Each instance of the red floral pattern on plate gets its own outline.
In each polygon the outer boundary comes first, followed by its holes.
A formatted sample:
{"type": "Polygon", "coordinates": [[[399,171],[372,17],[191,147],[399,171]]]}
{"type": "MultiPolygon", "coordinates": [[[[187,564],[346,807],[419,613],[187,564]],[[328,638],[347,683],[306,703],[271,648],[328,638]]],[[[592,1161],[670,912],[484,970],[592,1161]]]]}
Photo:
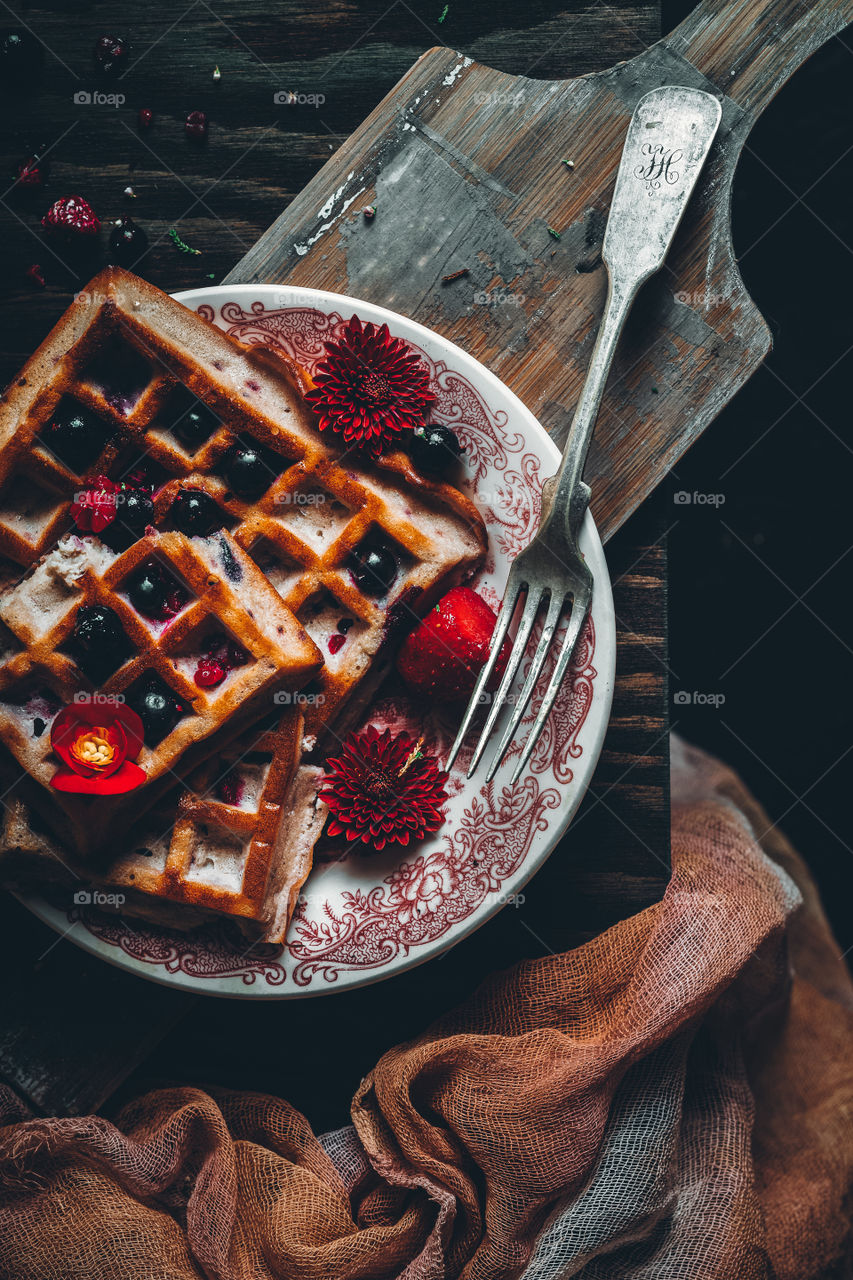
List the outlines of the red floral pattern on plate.
{"type": "MultiPolygon", "coordinates": [[[[456,941],[511,896],[505,884],[521,873],[533,847],[547,837],[584,750],[579,739],[594,702],[596,629],[590,618],[564,686],[524,776],[514,787],[508,784],[515,747],[493,783],[474,790],[465,780],[471,749],[462,752],[448,783],[452,816],[442,829],[417,849],[346,858],[342,870],[353,873],[345,888],[325,890],[329,866],[340,876],[342,863],[318,861],[300,901],[284,948],[247,944],[231,922],[208,924],[185,934],[85,906],[54,903],[83,946],[115,948],[131,960],[137,973],[152,968],[201,989],[218,979],[222,990],[269,988],[271,995],[333,989],[339,978],[371,980],[382,967],[390,972],[440,940],[456,941]]],[[[430,369],[430,386],[436,397],[432,417],[453,427],[466,451],[467,489],[480,505],[490,530],[491,554],[475,586],[494,607],[499,606],[502,575],[495,577],[496,557],[504,567],[531,540],[538,521],[542,486],[541,461],[524,432],[515,429],[505,408],[491,408],[470,379],[408,340],[430,369]]],[[[195,309],[244,343],[278,349],[311,370],[323,354],[323,342],[339,334],[347,320],[336,311],[303,306],[269,307],[269,297],[242,305],[230,298],[217,308],[204,302],[195,309]]],[[[373,708],[365,723],[419,730],[432,753],[446,750],[456,730],[452,714],[439,708],[424,718],[403,701],[387,698],[373,708]]],[[[547,671],[522,723],[532,724],[547,680],[547,671]]]]}

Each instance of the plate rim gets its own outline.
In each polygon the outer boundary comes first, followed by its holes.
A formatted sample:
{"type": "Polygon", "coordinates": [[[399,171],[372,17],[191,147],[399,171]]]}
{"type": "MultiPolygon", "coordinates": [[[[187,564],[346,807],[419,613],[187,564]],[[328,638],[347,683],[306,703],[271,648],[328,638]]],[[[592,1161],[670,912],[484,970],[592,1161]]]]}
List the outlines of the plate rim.
{"type": "MultiPolygon", "coordinates": [[[[354,991],[400,975],[449,951],[490,921],[508,903],[484,901],[463,920],[432,941],[410,949],[409,953],[390,962],[389,967],[365,972],[343,971],[339,980],[301,987],[290,981],[273,988],[260,976],[231,975],[210,979],[144,961],[99,938],[79,918],[68,925],[67,914],[36,893],[12,890],[13,895],[28,910],[61,936],[88,953],[131,974],[166,987],[218,999],[285,1001],[354,991]]],[[[532,432],[543,461],[558,465],[562,453],[528,407],[500,378],[461,346],[410,317],[379,304],[332,291],[290,284],[250,282],[203,286],[170,294],[173,298],[192,309],[201,303],[220,307],[231,298],[251,292],[252,302],[274,296],[277,310],[303,305],[340,314],[368,312],[368,319],[392,325],[401,321],[413,339],[427,348],[436,342],[500,395],[506,407],[524,419],[526,430],[532,432]]],[[[607,626],[596,639],[597,670],[591,707],[598,707],[583,780],[561,816],[549,830],[540,850],[529,855],[501,885],[501,897],[508,898],[526,885],[551,856],[577,813],[599,760],[611,713],[616,663],[616,638],[612,586],[602,543],[592,515],[587,508],[581,536],[596,563],[595,585],[607,626]]]]}

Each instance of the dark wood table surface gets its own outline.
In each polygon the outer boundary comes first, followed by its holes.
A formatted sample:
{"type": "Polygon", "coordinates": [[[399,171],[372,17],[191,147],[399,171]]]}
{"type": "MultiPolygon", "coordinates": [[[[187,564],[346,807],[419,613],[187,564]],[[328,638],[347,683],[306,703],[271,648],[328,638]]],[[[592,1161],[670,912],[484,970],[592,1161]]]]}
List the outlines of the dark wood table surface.
{"type": "MultiPolygon", "coordinates": [[[[220,280],[425,48],[444,42],[506,72],[546,77],[576,76],[635,54],[660,34],[658,5],[583,6],[453,3],[416,11],[401,0],[338,8],[281,0],[263,13],[244,0],[213,7],[201,0],[179,15],[159,0],[130,13],[114,2],[74,15],[37,5],[15,11],[46,45],[44,71],[28,90],[5,95],[4,173],[35,149],[51,147],[52,170],[48,190],[25,198],[7,192],[0,207],[3,309],[0,321],[0,381],[11,377],[84,282],[103,262],[106,236],[80,256],[52,257],[39,230],[39,218],[53,198],[76,191],[88,198],[106,224],[128,212],[147,232],[151,247],[139,273],[170,291],[220,280]],[[92,75],[91,46],[103,32],[128,34],[134,46],[130,69],[121,80],[105,85],[92,75]],[[193,148],[183,135],[183,117],[196,108],[210,113],[208,144],[193,148]],[[325,97],[322,105],[276,106],[272,95],[278,90],[325,97]],[[118,107],[73,101],[94,90],[126,97],[118,107]],[[140,136],[134,118],[142,105],[155,110],[155,128],[140,136]],[[171,226],[201,255],[181,254],[167,235],[171,226]],[[26,273],[31,263],[42,265],[47,287],[38,287],[26,273]]],[[[0,896],[0,953],[5,977],[0,1028],[0,1075],[47,1114],[89,1111],[153,1083],[172,1080],[270,1090],[288,1098],[320,1128],[344,1123],[354,1085],[380,1053],[465,996],[491,970],[576,943],[659,898],[668,877],[669,813],[665,507],[657,495],[607,545],[618,626],[617,680],[611,724],[590,791],[565,840],[525,891],[525,898],[440,959],[364,990],[279,1005],[194,998],[130,976],[82,953],[41,924],[8,895],[0,896]]]]}

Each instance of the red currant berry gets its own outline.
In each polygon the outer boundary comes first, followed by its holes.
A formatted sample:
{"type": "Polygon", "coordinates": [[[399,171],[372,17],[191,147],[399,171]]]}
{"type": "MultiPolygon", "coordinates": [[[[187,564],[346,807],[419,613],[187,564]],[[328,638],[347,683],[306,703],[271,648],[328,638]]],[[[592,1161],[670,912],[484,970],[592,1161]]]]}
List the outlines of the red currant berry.
{"type": "Polygon", "coordinates": [[[194,675],[194,682],[198,687],[205,688],[216,687],[225,679],[227,672],[219,662],[210,658],[203,658],[199,663],[194,675]]]}

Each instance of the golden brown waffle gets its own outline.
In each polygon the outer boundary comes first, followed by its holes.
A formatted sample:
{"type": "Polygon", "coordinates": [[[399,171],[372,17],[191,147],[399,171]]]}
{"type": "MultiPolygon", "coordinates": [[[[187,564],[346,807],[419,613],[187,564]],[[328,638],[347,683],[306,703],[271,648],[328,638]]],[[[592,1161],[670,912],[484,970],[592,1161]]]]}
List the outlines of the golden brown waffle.
{"type": "Polygon", "coordinates": [[[142,456],[155,484],[156,526],[170,528],[173,501],[181,489],[200,489],[218,504],[222,525],[254,559],[321,648],[325,664],[307,711],[309,733],[316,733],[373,666],[391,622],[424,612],[451,584],[473,573],[485,552],[485,526],[475,506],[451,485],[423,478],[401,452],[377,466],[365,466],[320,435],[303,400],[304,375],[264,351],[244,347],[149,284],[112,267],[90,282],[0,402],[0,552],[19,564],[31,566],[69,525],[70,500],[81,485],[81,475],[105,474],[116,480],[135,470],[142,456]],[[103,444],[80,473],[72,471],[42,442],[57,407],[77,403],[103,423],[103,444]],[[233,448],[240,441],[260,446],[270,463],[270,486],[256,502],[243,501],[230,491],[223,474],[233,448]],[[353,552],[377,540],[397,557],[400,571],[387,594],[371,597],[359,590],[348,568],[353,552]],[[175,428],[196,397],[220,424],[194,452],[183,443],[175,428]],[[328,647],[342,619],[350,624],[341,648],[328,647]]]}
{"type": "Polygon", "coordinates": [[[311,868],[313,848],[325,821],[326,809],[316,796],[320,770],[300,763],[302,714],[289,709],[273,730],[244,734],[227,753],[193,774],[176,810],[175,800],[152,808],[135,830],[131,847],[93,875],[91,865],[82,863],[50,833],[33,830],[32,813],[17,793],[7,797],[0,851],[0,878],[26,888],[59,881],[73,891],[81,879],[110,895],[120,895],[122,910],[162,924],[188,928],[216,915],[232,915],[247,933],[273,943],[282,943],[298,896],[311,868]]]}
{"type": "MultiPolygon", "coordinates": [[[[243,720],[269,712],[269,701],[305,712],[308,749],[328,726],[340,727],[366,701],[393,654],[393,641],[452,585],[475,572],[486,550],[485,526],[475,506],[452,486],[420,475],[402,452],[368,465],[318,431],[303,398],[308,376],[266,351],[244,347],[191,311],[129,273],[111,267],[88,285],[0,400],[0,578],[31,570],[28,585],[9,591],[0,622],[0,735],[27,771],[44,784],[52,774],[47,728],[33,735],[34,721],[50,718],[33,710],[28,731],[24,712],[34,693],[69,699],[73,659],[63,648],[74,622],[54,591],[76,556],[85,560],[81,591],[113,608],[136,647],[134,655],[94,691],[124,694],[149,667],[194,708],[159,745],[145,748],[139,762],[156,780],[127,797],[62,797],[64,815],[75,808],[72,836],[89,853],[97,839],[116,849],[114,812],[130,813],[160,797],[174,770],[183,774],[238,731],[243,720]],[[119,556],[93,538],[56,542],[72,530],[71,505],[75,495],[98,474],[139,485],[140,467],[153,492],[153,530],[119,556]],[[131,566],[155,554],[194,596],[189,608],[159,632],[136,614],[122,589],[131,566]],[[213,692],[192,687],[193,644],[214,624],[252,651],[256,679],[231,699],[241,667],[213,692]],[[269,484],[256,500],[246,501],[230,489],[227,474],[235,448],[250,445],[269,466],[269,484]],[[357,553],[375,544],[393,553],[397,573],[386,589],[364,593],[350,570],[357,553]],[[218,512],[206,537],[189,537],[176,529],[176,498],[188,489],[203,491],[218,512]],[[50,430],[55,416],[70,407],[91,416],[88,448],[72,456],[50,430]],[[190,446],[184,426],[189,411],[200,409],[210,428],[205,438],[190,446]],[[302,693],[299,688],[316,656],[299,627],[318,645],[324,664],[302,693]],[[46,607],[33,584],[50,575],[54,594],[46,607]],[[273,617],[270,595],[280,611],[279,649],[267,623],[273,617]],[[264,653],[251,641],[257,629],[273,647],[264,653]],[[278,668],[265,684],[267,655],[278,668]]],[[[208,821],[187,799],[177,821],[176,838],[189,840],[183,820],[208,821]]],[[[301,815],[310,829],[314,798],[303,794],[301,815]]],[[[151,893],[167,896],[170,881],[164,878],[151,893]]]]}
{"type": "Polygon", "coordinates": [[[159,741],[147,740],[137,759],[150,781],[143,787],[120,797],[82,796],[49,791],[51,800],[70,818],[79,851],[88,853],[113,840],[116,820],[133,818],[163,790],[153,785],[174,776],[186,753],[225,727],[232,735],[242,724],[272,710],[274,693],[284,688],[288,697],[320,669],[319,651],[260,571],[223,530],[205,539],[153,530],[120,555],[91,538],[68,537],[0,601],[0,618],[21,648],[11,650],[0,666],[0,737],[30,776],[49,789],[57,763],[50,749],[50,725],[58,709],[92,693],[108,702],[117,698],[133,706],[153,681],[182,709],[171,730],[159,741]],[[72,637],[79,610],[95,604],[109,606],[118,617],[127,640],[127,657],[96,689],[78,664],[72,637]],[[154,563],[178,583],[185,603],[175,616],[158,622],[143,616],[129,602],[128,585],[144,566],[154,563]],[[192,678],[209,637],[215,633],[238,641],[247,659],[214,688],[200,689],[192,678]]]}

